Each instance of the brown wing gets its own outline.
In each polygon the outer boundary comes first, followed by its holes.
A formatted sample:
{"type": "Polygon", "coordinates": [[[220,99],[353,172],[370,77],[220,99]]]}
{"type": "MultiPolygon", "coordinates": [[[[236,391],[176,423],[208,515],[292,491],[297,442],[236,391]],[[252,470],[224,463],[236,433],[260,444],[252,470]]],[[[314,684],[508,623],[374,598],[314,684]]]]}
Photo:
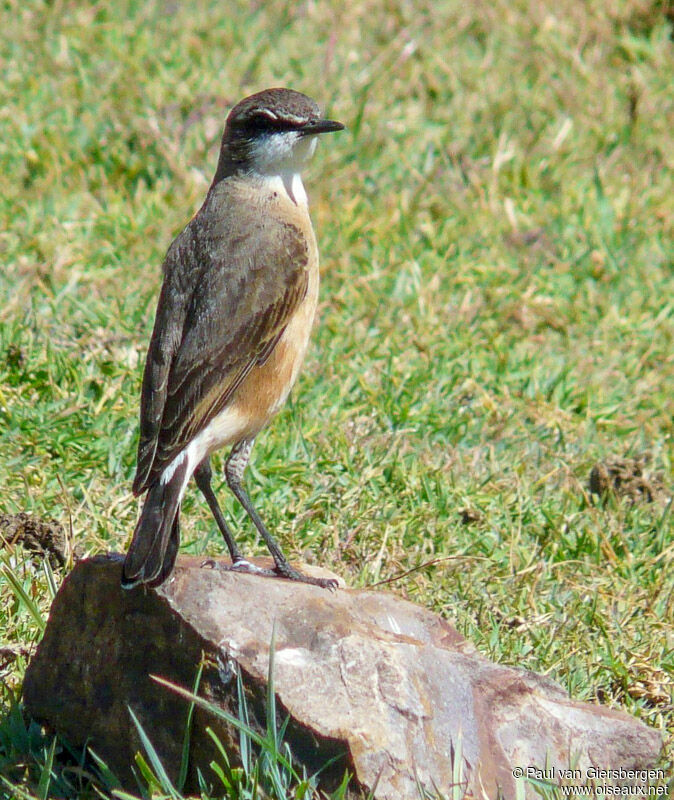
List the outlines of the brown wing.
{"type": "Polygon", "coordinates": [[[253,366],[267,359],[306,293],[308,280],[308,248],[305,236],[297,227],[260,215],[243,226],[225,195],[210,199],[173,244],[165,261],[165,276],[146,364],[141,402],[141,431],[134,491],[138,495],[147,489],[171,460],[229,403],[235,390],[253,366]]]}

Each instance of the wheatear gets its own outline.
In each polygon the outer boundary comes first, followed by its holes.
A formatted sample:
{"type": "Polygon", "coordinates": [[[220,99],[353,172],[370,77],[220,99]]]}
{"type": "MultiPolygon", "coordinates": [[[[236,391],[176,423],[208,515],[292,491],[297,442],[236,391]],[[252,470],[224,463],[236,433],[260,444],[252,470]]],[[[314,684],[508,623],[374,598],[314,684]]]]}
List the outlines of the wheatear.
{"type": "Polygon", "coordinates": [[[314,153],[317,135],[344,129],[341,123],[321,118],[317,104],[306,95],[277,87],[247,97],[233,108],[226,122],[216,174],[202,207],[169,247],[163,266],[164,277],[143,376],[137,469],[132,491],[147,494],[123,568],[122,585],[127,589],[139,584],[160,585],[173,570],[179,544],[179,511],[188,480],[194,475],[230,551],[234,569],[268,574],[333,588],[337,582],[305,576],[292,567],[254,509],[241,481],[256,436],[281,408],[297,378],[305,354],[317,304],[319,276],[317,247],[300,172],[314,153]],[[210,454],[224,445],[234,445],[225,467],[226,481],[264,539],[275,561],[275,570],[258,569],[243,558],[226,523],[211,485],[210,454]]]}

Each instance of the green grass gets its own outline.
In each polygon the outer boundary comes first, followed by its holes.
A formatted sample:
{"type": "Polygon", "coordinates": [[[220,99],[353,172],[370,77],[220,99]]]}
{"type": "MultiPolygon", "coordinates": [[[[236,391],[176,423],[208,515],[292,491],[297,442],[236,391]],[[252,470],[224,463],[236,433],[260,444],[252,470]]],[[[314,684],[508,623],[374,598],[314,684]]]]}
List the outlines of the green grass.
{"type": "MultiPolygon", "coordinates": [[[[84,554],[126,547],[138,510],[130,491],[134,465],[140,379],[166,247],[200,204],[213,172],[224,116],[242,95],[272,85],[289,85],[316,97],[349,131],[324,139],[306,181],[322,257],[321,311],[303,375],[289,405],[257,442],[248,479],[253,498],[291,557],[318,560],[361,587],[438,560],[385,586],[444,615],[489,658],[547,673],[578,698],[612,704],[660,729],[668,740],[662,765],[671,771],[674,754],[674,514],[671,510],[674,400],[674,145],[672,131],[674,70],[671,5],[657,0],[615,0],[610,3],[476,2],[244,3],[137,3],[91,4],[6,2],[0,11],[0,431],[0,513],[27,512],[61,521],[84,554]],[[587,489],[591,467],[600,460],[648,453],[647,479],[659,489],[651,503],[616,498],[594,503],[587,489]]],[[[7,546],[0,557],[22,584],[28,604],[0,577],[0,628],[6,653],[0,662],[6,697],[17,692],[51,600],[47,574],[18,547],[7,546]]],[[[221,553],[222,545],[204,502],[188,491],[183,514],[183,551],[221,553]]],[[[39,794],[40,771],[5,767],[18,787],[39,794]]],[[[247,552],[263,552],[239,509],[227,498],[247,552]]]]}

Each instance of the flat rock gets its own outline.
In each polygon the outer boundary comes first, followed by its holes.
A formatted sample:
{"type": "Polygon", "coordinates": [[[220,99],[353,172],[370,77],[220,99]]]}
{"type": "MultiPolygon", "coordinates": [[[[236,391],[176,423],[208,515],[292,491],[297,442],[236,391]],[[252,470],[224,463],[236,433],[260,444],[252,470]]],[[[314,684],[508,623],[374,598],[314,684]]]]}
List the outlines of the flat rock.
{"type": "MultiPolygon", "coordinates": [[[[572,700],[555,682],[531,672],[491,663],[438,615],[382,591],[341,589],[334,592],[283,580],[200,567],[201,559],[180,556],[173,577],[158,590],[120,590],[121,557],[112,555],[81,561],[66,579],[53,604],[47,630],[26,674],[23,697],[30,713],[76,745],[89,744],[131,789],[136,789],[130,766],[141,745],[127,708],[132,707],[173,777],[178,772],[187,712],[186,701],[148,677],[156,674],[190,689],[200,662],[205,664],[199,693],[237,714],[236,672],[241,673],[252,723],[264,729],[270,641],[275,630],[274,682],[280,719],[291,716],[286,736],[295,757],[312,774],[330,758],[336,759],[320,777],[326,791],[336,788],[347,768],[353,775],[353,797],[376,786],[375,797],[384,800],[419,800],[418,783],[451,797],[454,778],[460,775],[466,797],[516,798],[515,768],[542,770],[556,780],[571,764],[585,775],[589,769],[643,770],[655,763],[662,744],[659,733],[617,710],[572,700]]],[[[236,764],[239,734],[197,709],[194,718],[188,787],[196,788],[196,770],[215,782],[210,766],[215,754],[205,726],[214,728],[236,764]]],[[[631,772],[624,785],[639,784],[631,772]]],[[[524,796],[538,796],[527,783],[524,796]]]]}

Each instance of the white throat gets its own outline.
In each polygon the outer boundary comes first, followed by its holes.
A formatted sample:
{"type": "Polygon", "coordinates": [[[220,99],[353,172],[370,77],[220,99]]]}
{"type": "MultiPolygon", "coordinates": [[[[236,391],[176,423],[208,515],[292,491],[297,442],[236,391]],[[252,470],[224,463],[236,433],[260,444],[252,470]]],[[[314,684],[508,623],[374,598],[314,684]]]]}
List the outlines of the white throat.
{"type": "Polygon", "coordinates": [[[308,200],[301,176],[299,172],[289,174],[283,174],[280,176],[287,194],[294,203],[299,206],[308,206],[308,200]]]}
{"type": "Polygon", "coordinates": [[[301,177],[301,171],[306,165],[314,153],[317,141],[315,136],[302,136],[292,130],[291,132],[274,133],[264,137],[254,144],[250,159],[255,173],[259,174],[272,191],[281,191],[296,205],[307,205],[307,197],[301,177]]]}
{"type": "Polygon", "coordinates": [[[284,171],[283,173],[262,175],[261,179],[265,193],[271,194],[275,193],[285,197],[291,201],[294,205],[308,207],[308,200],[301,176],[299,172],[289,173],[284,171]]]}

